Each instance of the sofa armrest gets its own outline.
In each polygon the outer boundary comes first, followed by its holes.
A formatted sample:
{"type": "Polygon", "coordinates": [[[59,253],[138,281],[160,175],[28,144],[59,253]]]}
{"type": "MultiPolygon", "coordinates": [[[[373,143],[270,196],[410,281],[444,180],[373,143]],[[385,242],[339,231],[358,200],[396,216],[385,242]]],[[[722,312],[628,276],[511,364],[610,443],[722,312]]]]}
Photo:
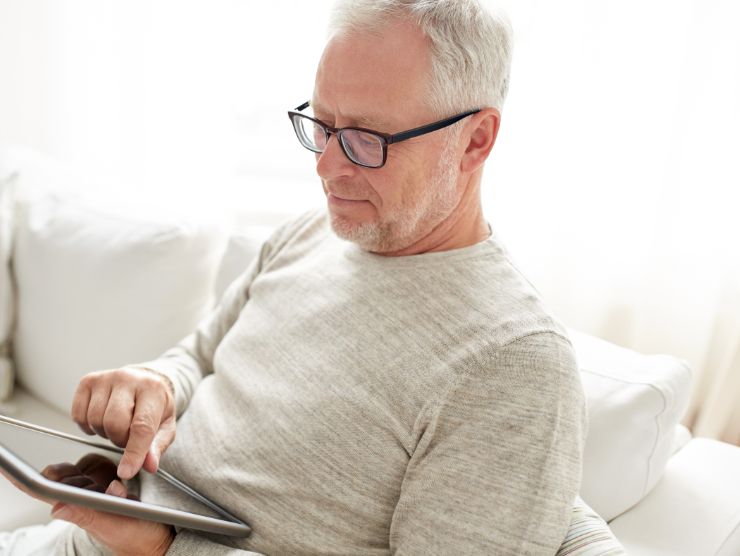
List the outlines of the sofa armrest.
{"type": "Polygon", "coordinates": [[[631,556],[737,556],[740,552],[740,447],[705,438],[693,438],[667,462],[664,474],[653,491],[630,510],[612,520],[609,524],[613,532],[631,556]]]}

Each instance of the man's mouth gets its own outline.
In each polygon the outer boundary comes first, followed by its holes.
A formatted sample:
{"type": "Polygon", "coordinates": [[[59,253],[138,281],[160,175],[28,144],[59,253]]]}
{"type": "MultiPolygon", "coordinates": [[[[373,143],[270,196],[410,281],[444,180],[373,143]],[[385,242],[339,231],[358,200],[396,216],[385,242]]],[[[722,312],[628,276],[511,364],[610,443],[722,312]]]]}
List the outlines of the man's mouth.
{"type": "Polygon", "coordinates": [[[330,205],[343,206],[357,205],[363,203],[370,202],[365,199],[351,199],[340,197],[331,193],[327,193],[327,199],[330,205]]]}
{"type": "Polygon", "coordinates": [[[328,193],[327,196],[331,200],[343,201],[352,202],[364,202],[367,200],[365,199],[355,199],[337,195],[333,193],[328,193]]]}

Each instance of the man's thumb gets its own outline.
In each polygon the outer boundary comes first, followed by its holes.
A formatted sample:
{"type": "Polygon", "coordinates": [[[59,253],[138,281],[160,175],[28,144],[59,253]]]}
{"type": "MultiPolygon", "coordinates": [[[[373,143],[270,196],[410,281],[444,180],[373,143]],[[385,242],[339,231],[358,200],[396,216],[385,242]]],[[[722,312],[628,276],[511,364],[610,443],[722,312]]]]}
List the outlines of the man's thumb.
{"type": "Polygon", "coordinates": [[[111,495],[125,498],[127,495],[127,490],[125,486],[119,480],[115,480],[111,482],[106,490],[106,494],[110,494],[111,495]]]}

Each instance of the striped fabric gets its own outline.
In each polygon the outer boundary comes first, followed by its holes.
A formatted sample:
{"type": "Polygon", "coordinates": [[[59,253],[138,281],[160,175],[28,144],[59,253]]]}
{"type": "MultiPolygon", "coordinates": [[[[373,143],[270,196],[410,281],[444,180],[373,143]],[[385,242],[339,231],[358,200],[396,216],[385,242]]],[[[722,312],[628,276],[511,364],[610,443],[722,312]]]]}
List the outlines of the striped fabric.
{"type": "Polygon", "coordinates": [[[616,556],[625,555],[626,551],[614,536],[606,522],[578,496],[575,501],[572,513],[572,518],[569,530],[556,556],[616,556]]]}

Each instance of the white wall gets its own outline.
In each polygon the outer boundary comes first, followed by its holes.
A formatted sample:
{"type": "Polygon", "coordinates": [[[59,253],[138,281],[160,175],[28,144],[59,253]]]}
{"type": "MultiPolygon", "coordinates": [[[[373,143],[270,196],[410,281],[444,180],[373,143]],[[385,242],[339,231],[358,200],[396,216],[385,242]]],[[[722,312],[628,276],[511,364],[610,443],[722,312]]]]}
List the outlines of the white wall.
{"type": "MultiPolygon", "coordinates": [[[[715,329],[718,307],[734,297],[740,281],[738,258],[740,170],[736,161],[740,146],[740,3],[733,0],[563,0],[506,0],[516,35],[511,87],[498,140],[484,175],[484,204],[490,220],[554,310],[571,325],[637,349],[676,353],[700,368],[717,358],[715,329]]],[[[176,194],[253,211],[294,212],[322,202],[321,190],[313,174],[313,157],[297,144],[285,112],[310,97],[314,70],[322,47],[329,2],[219,0],[205,1],[143,0],[0,0],[0,145],[25,144],[62,159],[127,177],[133,192],[165,200],[176,194]]]]}

